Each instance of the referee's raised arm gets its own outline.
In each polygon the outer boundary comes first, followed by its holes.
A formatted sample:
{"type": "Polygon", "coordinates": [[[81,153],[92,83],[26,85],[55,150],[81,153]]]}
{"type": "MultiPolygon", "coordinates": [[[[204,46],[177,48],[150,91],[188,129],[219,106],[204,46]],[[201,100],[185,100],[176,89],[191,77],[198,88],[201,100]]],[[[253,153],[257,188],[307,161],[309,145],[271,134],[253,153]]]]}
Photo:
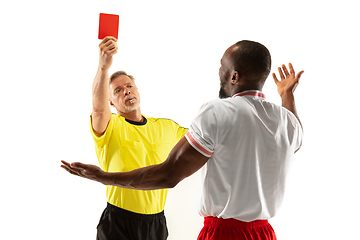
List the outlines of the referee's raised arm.
{"type": "Polygon", "coordinates": [[[98,68],[97,73],[94,80],[92,90],[92,126],[94,131],[96,135],[101,136],[105,131],[109,121],[111,117],[111,110],[109,104],[109,95],[110,97],[109,88],[109,76],[108,71],[112,64],[113,60],[113,55],[117,53],[118,47],[116,43],[117,39],[113,37],[105,37],[99,45],[99,64],[98,68]]]}

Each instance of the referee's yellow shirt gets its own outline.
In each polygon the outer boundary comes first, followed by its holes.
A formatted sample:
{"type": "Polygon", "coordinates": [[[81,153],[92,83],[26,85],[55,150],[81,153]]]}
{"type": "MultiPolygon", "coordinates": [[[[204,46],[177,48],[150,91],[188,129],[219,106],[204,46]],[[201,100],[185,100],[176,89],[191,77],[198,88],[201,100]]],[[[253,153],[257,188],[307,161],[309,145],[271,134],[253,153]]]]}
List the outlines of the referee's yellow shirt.
{"type": "MultiPolygon", "coordinates": [[[[102,136],[97,137],[93,130],[90,117],[90,128],[95,144],[95,148],[100,166],[105,172],[125,172],[147,166],[161,163],[165,161],[171,150],[176,144],[186,133],[187,129],[180,126],[172,120],[157,118],[147,118],[144,116],[145,121],[141,123],[128,121],[123,117],[113,113],[105,132],[102,136]]],[[[167,189],[145,191],[128,189],[112,186],[107,186],[106,196],[109,203],[126,210],[142,214],[155,214],[164,210],[167,193],[167,189]]]]}

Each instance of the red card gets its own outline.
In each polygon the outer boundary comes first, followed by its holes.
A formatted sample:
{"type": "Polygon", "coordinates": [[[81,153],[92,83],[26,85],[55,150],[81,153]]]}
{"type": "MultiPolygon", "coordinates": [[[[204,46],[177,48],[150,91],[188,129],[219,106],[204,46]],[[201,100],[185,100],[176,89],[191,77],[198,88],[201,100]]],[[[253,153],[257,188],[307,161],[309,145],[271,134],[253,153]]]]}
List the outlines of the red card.
{"type": "Polygon", "coordinates": [[[99,29],[98,38],[101,39],[105,38],[107,36],[112,36],[118,39],[119,18],[119,15],[115,15],[111,14],[100,13],[99,20],[99,29]]]}

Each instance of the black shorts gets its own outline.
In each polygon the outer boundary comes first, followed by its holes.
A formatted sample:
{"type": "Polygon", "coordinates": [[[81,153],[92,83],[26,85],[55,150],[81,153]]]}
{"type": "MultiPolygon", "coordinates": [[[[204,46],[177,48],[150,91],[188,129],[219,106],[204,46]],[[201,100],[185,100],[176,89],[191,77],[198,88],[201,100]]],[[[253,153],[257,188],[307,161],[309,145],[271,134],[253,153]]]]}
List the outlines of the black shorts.
{"type": "Polygon", "coordinates": [[[168,236],[168,233],[164,211],[156,214],[140,214],[125,210],[121,208],[115,206],[108,203],[100,219],[100,221],[97,227],[97,240],[166,240],[168,236]]]}

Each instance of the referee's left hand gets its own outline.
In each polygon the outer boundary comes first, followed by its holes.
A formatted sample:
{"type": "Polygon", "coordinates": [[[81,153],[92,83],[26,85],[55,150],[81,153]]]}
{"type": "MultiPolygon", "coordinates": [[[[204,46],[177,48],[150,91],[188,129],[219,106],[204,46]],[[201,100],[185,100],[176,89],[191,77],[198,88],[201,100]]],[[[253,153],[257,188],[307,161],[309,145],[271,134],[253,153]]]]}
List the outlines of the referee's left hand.
{"type": "Polygon", "coordinates": [[[71,163],[71,164],[67,162],[62,160],[62,165],[59,167],[61,167],[70,173],[74,175],[75,175],[88,179],[102,183],[102,176],[103,176],[105,172],[100,168],[94,165],[80,163],[78,162],[71,163]]]}

